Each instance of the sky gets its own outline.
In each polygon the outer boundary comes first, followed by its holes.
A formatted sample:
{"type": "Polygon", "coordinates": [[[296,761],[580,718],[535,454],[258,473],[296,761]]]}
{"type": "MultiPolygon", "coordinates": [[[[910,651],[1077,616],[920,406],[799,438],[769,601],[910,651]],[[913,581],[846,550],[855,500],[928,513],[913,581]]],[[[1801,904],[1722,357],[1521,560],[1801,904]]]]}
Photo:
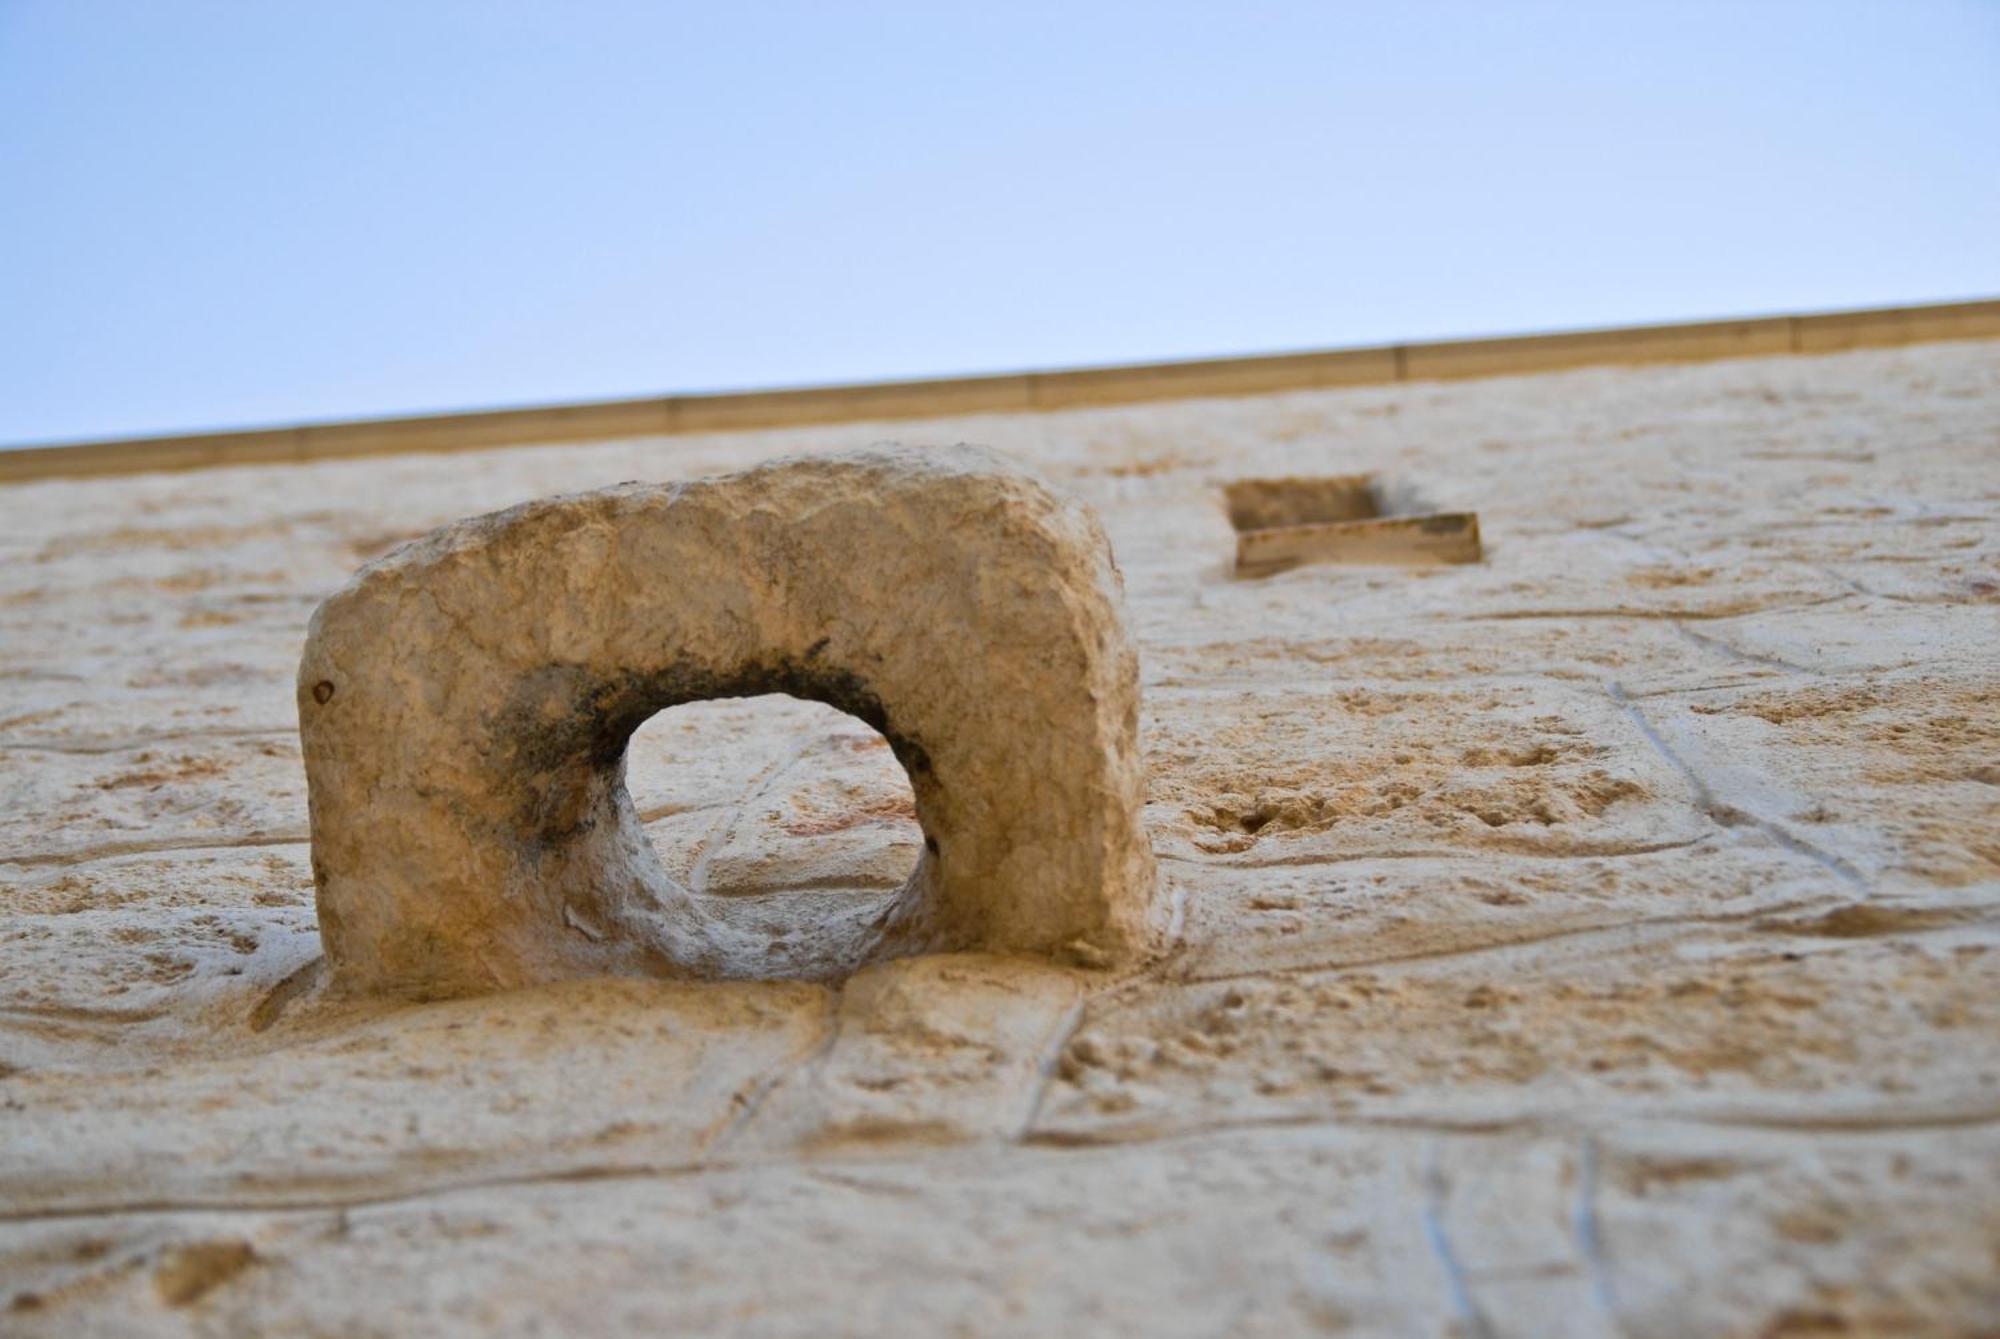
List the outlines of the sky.
{"type": "Polygon", "coordinates": [[[1320,3],[709,3],[0,0],[0,442],[15,444],[434,410],[1230,354],[2000,295],[2000,0],[1624,0],[1320,3]]]}

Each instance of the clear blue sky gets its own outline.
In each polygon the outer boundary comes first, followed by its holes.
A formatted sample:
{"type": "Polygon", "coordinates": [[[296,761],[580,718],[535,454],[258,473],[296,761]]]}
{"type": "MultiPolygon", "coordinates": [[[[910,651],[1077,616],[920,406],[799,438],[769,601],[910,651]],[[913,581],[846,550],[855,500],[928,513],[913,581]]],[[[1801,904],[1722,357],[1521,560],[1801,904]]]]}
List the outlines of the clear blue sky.
{"type": "Polygon", "coordinates": [[[12,442],[569,399],[1273,350],[1413,338],[2000,294],[2000,0],[1480,3],[711,3],[0,0],[0,441],[12,442]]]}

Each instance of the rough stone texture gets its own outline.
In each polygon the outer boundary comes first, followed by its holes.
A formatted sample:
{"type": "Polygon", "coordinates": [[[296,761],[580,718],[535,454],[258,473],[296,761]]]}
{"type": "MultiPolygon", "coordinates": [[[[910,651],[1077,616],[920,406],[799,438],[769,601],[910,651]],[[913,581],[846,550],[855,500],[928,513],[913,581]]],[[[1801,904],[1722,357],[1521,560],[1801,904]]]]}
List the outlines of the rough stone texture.
{"type": "MultiPolygon", "coordinates": [[[[422,1005],[336,996],[319,962],[292,678],[307,617],[365,561],[460,515],[634,478],[670,482],[875,440],[883,427],[721,435],[0,489],[0,1334],[32,1336],[652,1333],[1633,1336],[1983,1335],[2000,1320],[2000,345],[1961,346],[1403,386],[895,427],[920,441],[984,440],[1097,508],[1120,562],[1143,679],[1148,832],[1186,917],[1168,957],[1123,975],[987,953],[899,958],[838,982],[597,978],[422,1005]],[[1232,477],[1361,473],[1482,519],[1484,564],[1411,571],[1317,567],[1239,582],[1218,485],[1232,477]]],[[[773,943],[773,969],[810,967],[812,928],[893,898],[922,846],[905,769],[868,725],[817,704],[762,697],[676,706],[633,736],[627,787],[664,868],[715,916],[773,943]]]]}
{"type": "Polygon", "coordinates": [[[1137,661],[1121,622],[1111,548],[1090,511],[989,450],[893,449],[775,462],[733,476],[669,485],[636,484],[540,501],[450,525],[371,564],[314,614],[297,681],[322,941],[339,986],[435,999],[614,971],[716,977],[771,975],[770,937],[713,916],[661,866],[625,784],[627,742],[650,716],[688,702],[779,693],[836,706],[879,730],[909,774],[924,849],[898,897],[814,924],[784,965],[834,978],[881,957],[968,948],[1033,953],[1101,966],[1141,957],[1166,930],[1144,826],[1137,661]]]}

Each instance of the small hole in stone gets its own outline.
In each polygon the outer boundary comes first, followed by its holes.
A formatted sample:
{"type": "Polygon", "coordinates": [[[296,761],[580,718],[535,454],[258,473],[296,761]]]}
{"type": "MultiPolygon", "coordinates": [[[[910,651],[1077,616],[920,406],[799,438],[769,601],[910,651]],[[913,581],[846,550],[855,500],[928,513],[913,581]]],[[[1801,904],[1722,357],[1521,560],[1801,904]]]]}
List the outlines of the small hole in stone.
{"type": "Polygon", "coordinates": [[[1410,566],[1478,562],[1483,556],[1476,513],[1437,511],[1406,484],[1393,484],[1373,474],[1310,477],[1248,478],[1225,482],[1222,492],[1237,539],[1235,571],[1238,576],[1269,576],[1306,563],[1410,566]]]}
{"type": "Polygon", "coordinates": [[[869,925],[907,883],[927,840],[918,823],[910,780],[885,739],[867,723],[825,705],[774,694],[685,704],[654,715],[634,734],[628,747],[626,785],[647,834],[669,877],[697,896],[707,911],[744,934],[763,960],[733,965],[732,975],[815,977],[838,973],[869,925]]]}
{"type": "Polygon", "coordinates": [[[312,693],[316,702],[323,705],[330,701],[336,691],[333,682],[322,680],[315,684],[312,693]]]}

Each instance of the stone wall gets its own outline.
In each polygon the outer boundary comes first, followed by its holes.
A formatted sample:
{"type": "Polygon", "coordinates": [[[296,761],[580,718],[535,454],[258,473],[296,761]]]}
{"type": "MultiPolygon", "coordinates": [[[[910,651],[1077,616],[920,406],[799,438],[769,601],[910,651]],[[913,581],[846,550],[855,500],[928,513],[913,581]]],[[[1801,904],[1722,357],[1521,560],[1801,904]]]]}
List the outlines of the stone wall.
{"type": "MultiPolygon", "coordinates": [[[[0,499],[0,1330],[9,1334],[940,1333],[1977,1334],[2000,1325],[2000,344],[1971,344],[908,423],[716,434],[11,486],[0,499]],[[308,614],[362,562],[453,517],[622,480],[674,480],[882,438],[990,444],[1097,507],[1122,570],[1144,692],[1149,833],[1179,915],[1166,959],[1126,974],[975,954],[901,959],[840,982],[577,980],[469,1000],[405,1006],[340,998],[320,971],[292,682],[308,614]],[[1219,485],[1237,476],[1359,472],[1482,523],[1484,563],[1424,569],[1315,567],[1239,580],[1219,485]]],[[[894,883],[918,845],[893,758],[865,724],[782,700],[742,700],[671,712],[640,733],[628,784],[663,862],[774,942],[894,883]]]]}

